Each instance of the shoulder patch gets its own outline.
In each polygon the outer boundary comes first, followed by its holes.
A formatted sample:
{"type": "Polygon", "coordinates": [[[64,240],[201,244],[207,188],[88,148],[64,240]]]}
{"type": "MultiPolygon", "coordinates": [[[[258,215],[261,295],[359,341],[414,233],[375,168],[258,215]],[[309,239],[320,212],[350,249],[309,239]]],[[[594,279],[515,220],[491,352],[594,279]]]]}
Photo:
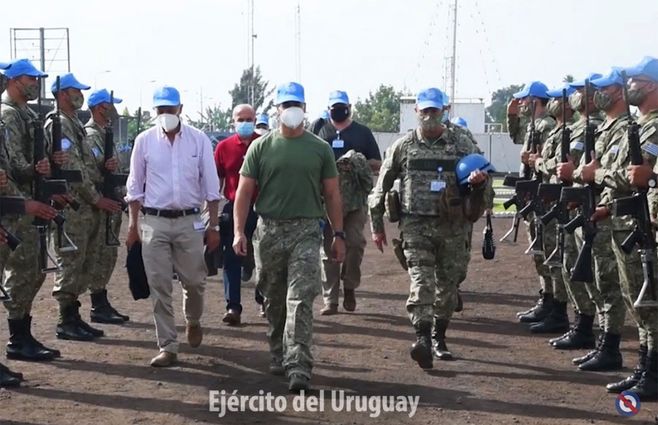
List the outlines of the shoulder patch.
{"type": "Polygon", "coordinates": [[[646,152],[655,157],[658,157],[658,145],[648,142],[642,145],[642,150],[646,152]]]}
{"type": "Polygon", "coordinates": [[[94,146],[93,148],[92,146],[92,151],[95,157],[98,158],[102,156],[102,152],[101,151],[98,147],[94,146]]]}
{"type": "Polygon", "coordinates": [[[640,142],[644,142],[653,136],[656,132],[656,126],[652,126],[641,132],[640,137],[640,142]]]}
{"type": "Polygon", "coordinates": [[[577,140],[570,142],[570,150],[584,151],[584,143],[578,140],[577,140]]]}
{"type": "Polygon", "coordinates": [[[61,140],[61,146],[63,151],[67,151],[71,148],[72,144],[72,143],[68,138],[64,138],[62,139],[61,140]]]}

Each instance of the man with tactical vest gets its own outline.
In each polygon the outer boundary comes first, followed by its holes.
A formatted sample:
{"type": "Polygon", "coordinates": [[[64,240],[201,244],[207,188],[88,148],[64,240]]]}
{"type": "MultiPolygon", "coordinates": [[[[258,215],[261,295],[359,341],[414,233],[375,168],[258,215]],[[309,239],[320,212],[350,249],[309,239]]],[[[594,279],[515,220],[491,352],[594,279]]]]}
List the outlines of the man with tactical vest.
{"type": "MultiPolygon", "coordinates": [[[[640,113],[637,140],[633,140],[629,131],[621,141],[616,155],[603,179],[604,189],[599,205],[593,217],[597,222],[609,216],[611,212],[611,201],[619,202],[621,198],[656,187],[656,180],[649,169],[656,166],[658,154],[658,59],[645,57],[639,64],[625,70],[629,80],[627,100],[629,104],[637,107],[640,113]],[[631,143],[641,145],[641,155],[645,165],[631,166],[631,143]]],[[[629,312],[638,325],[641,363],[628,378],[616,383],[608,384],[607,389],[611,392],[631,391],[637,394],[642,401],[654,400],[658,399],[658,308],[655,303],[657,298],[655,281],[643,291],[645,277],[643,273],[644,266],[652,270],[653,277],[657,275],[655,249],[645,254],[652,256],[644,263],[641,255],[635,244],[627,254],[623,243],[636,226],[640,224],[637,219],[630,215],[612,215],[612,246],[619,269],[619,280],[622,296],[629,312]],[[646,355],[642,353],[646,345],[646,355]]],[[[593,161],[584,172],[583,179],[598,172],[598,163],[593,161]]],[[[651,218],[655,221],[656,213],[652,193],[648,198],[651,218]]],[[[656,237],[652,227],[648,236],[650,240],[656,237]]]]}
{"type": "Polygon", "coordinates": [[[369,198],[369,203],[373,240],[380,251],[387,242],[383,219],[387,193],[392,189],[394,181],[400,177],[400,225],[404,263],[411,277],[410,294],[406,304],[408,313],[418,339],[412,346],[410,356],[425,370],[433,367],[432,338],[434,338],[434,354],[440,358],[448,351],[445,342],[445,333],[457,302],[457,284],[464,279],[467,269],[467,253],[470,249],[470,224],[481,216],[485,206],[485,192],[491,189],[486,172],[478,170],[465,177],[463,182],[457,182],[456,167],[460,159],[477,151],[477,147],[462,133],[456,133],[442,123],[443,107],[443,94],[437,88],[428,88],[417,95],[416,110],[419,126],[393,144],[382,166],[378,181],[369,198]],[[472,189],[468,190],[459,183],[469,183],[472,189]]]}
{"type": "MultiPolygon", "coordinates": [[[[533,81],[526,84],[523,89],[513,95],[514,99],[508,107],[508,129],[514,143],[523,143],[521,154],[522,165],[525,171],[532,171],[529,167],[529,156],[537,147],[533,146],[532,129],[536,133],[534,142],[539,143],[539,150],[548,137],[549,133],[555,126],[555,120],[546,113],[546,105],[549,99],[546,85],[538,81],[533,81]],[[521,125],[523,119],[528,121],[527,126],[521,125]]],[[[546,317],[552,308],[553,298],[553,289],[552,280],[549,268],[544,265],[545,257],[542,253],[535,253],[533,258],[540,280],[540,288],[541,298],[533,308],[516,314],[521,322],[530,323],[539,321],[546,317]]],[[[529,242],[534,241],[536,227],[534,214],[530,214],[527,229],[529,242]]],[[[533,177],[526,173],[525,178],[533,177]]]]}
{"type": "MultiPolygon", "coordinates": [[[[95,246],[90,247],[90,262],[95,265],[89,270],[85,270],[87,278],[91,301],[91,307],[90,318],[92,322],[111,324],[120,324],[129,320],[129,316],[121,314],[112,306],[107,296],[107,287],[116,264],[118,253],[118,246],[108,246],[105,223],[106,212],[97,211],[95,224],[99,227],[93,231],[99,236],[94,239],[95,246]]],[[[114,105],[122,102],[122,99],[115,97],[105,88],[91,93],[87,103],[92,116],[85,125],[86,136],[84,140],[88,150],[93,154],[91,159],[95,162],[97,170],[89,169],[89,175],[94,178],[94,182],[97,189],[102,190],[103,176],[107,173],[111,173],[120,168],[115,155],[106,162],[105,157],[105,148],[106,128],[118,114],[114,105]]],[[[121,213],[111,215],[111,232],[110,239],[119,234],[121,227],[121,213]]]]}
{"type": "MultiPolygon", "coordinates": [[[[72,73],[67,73],[60,76],[53,84],[51,90],[59,107],[48,115],[45,125],[45,132],[49,145],[53,149],[53,136],[52,132],[54,120],[61,119],[61,149],[68,154],[68,161],[62,169],[79,170],[82,176],[82,182],[73,186],[73,193],[76,199],[81,201],[78,210],[68,209],[67,214],[68,234],[78,250],[72,251],[56,247],[56,259],[60,269],[56,272],[53,296],[59,303],[59,319],[56,329],[56,335],[59,339],[83,341],[89,341],[104,335],[104,331],[92,327],[82,319],[79,313],[80,303],[77,299],[89,286],[96,259],[92,252],[104,242],[104,232],[99,231],[101,214],[106,211],[116,213],[121,211],[121,203],[102,196],[95,185],[102,181],[92,150],[85,142],[86,133],[83,125],[77,117],[76,111],[82,107],[84,100],[81,90],[87,90],[91,88],[79,82],[72,73]]],[[[116,161],[112,164],[116,167],[116,161]]]]}
{"type": "MultiPolygon", "coordinates": [[[[37,175],[48,176],[51,172],[49,159],[45,158],[37,162],[34,160],[35,140],[35,127],[40,125],[38,115],[28,107],[27,101],[38,99],[41,81],[47,75],[38,70],[28,59],[20,59],[11,63],[11,67],[3,72],[7,82],[6,92],[2,97],[2,113],[1,118],[4,123],[6,138],[3,149],[8,160],[7,172],[17,189],[15,194],[26,198],[26,215],[16,218],[10,218],[7,224],[22,241],[14,252],[6,252],[5,257],[3,285],[11,299],[4,302],[8,317],[10,336],[6,351],[7,357],[12,359],[34,361],[48,361],[60,356],[59,350],[48,348],[35,339],[31,333],[32,315],[32,304],[45,279],[45,275],[41,270],[38,257],[38,234],[32,216],[51,221],[57,214],[57,210],[46,204],[33,199],[32,187],[37,175]]],[[[66,159],[66,155],[58,154],[52,158],[55,163],[62,164],[66,159]]]]}

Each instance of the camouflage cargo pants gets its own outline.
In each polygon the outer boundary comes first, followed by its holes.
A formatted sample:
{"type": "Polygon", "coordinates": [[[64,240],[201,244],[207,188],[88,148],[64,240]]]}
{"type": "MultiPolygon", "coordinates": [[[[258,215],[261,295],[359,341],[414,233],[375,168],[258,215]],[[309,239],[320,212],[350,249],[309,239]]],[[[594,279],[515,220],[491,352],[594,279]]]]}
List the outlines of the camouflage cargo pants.
{"type": "MultiPolygon", "coordinates": [[[[612,231],[609,219],[597,224],[597,233],[592,244],[593,267],[595,282],[591,284],[587,283],[585,287],[589,294],[592,301],[595,305],[599,316],[599,325],[604,331],[619,335],[624,324],[626,309],[621,293],[617,263],[612,246],[612,231]]],[[[584,242],[582,238],[582,229],[577,229],[575,235],[578,246],[582,246],[584,242]]]]}
{"type": "MultiPolygon", "coordinates": [[[[100,213],[99,228],[98,230],[100,238],[95,238],[95,242],[100,246],[94,247],[90,250],[90,262],[96,266],[84,271],[84,275],[83,279],[89,283],[89,289],[90,293],[97,293],[106,289],[116,264],[118,253],[118,247],[114,246],[108,246],[106,243],[105,233],[106,229],[106,213],[100,213]]],[[[115,214],[113,217],[113,225],[114,234],[118,236],[120,233],[122,218],[122,214],[115,214]]]]}
{"type": "Polygon", "coordinates": [[[277,361],[281,361],[288,375],[298,373],[310,378],[313,365],[312,347],[313,301],[322,291],[320,271],[321,230],[318,219],[301,219],[281,220],[267,219],[260,217],[253,238],[256,266],[259,271],[257,287],[268,301],[266,308],[266,315],[269,323],[268,338],[272,357],[277,361]]]}
{"type": "Polygon", "coordinates": [[[59,249],[55,249],[57,261],[60,270],[55,275],[55,285],[53,289],[53,297],[61,304],[73,303],[90,285],[90,274],[98,265],[94,262],[100,256],[101,245],[104,241],[104,232],[100,232],[101,213],[88,205],[82,204],[78,211],[67,210],[65,229],[71,239],[78,249],[74,251],[65,252],[59,249]]]}
{"type": "MultiPolygon", "coordinates": [[[[658,309],[654,308],[636,308],[632,306],[636,300],[642,287],[643,281],[643,274],[641,260],[639,253],[636,249],[630,254],[625,253],[620,249],[621,244],[630,232],[613,230],[612,234],[613,242],[612,247],[619,266],[619,280],[621,291],[627,310],[638,325],[638,329],[640,344],[649,346],[649,350],[654,350],[658,349],[658,309]]],[[[655,266],[654,268],[654,276],[658,275],[655,266]]]]}
{"type": "Polygon", "coordinates": [[[33,301],[45,280],[45,275],[41,272],[38,262],[38,235],[37,228],[32,225],[33,218],[28,216],[22,216],[11,224],[5,223],[23,241],[14,252],[7,251],[7,259],[5,263],[3,284],[12,301],[3,302],[8,312],[8,319],[20,319],[30,314],[33,301]]]}
{"type": "Polygon", "coordinates": [[[323,267],[322,271],[323,295],[325,304],[338,304],[340,285],[342,279],[344,289],[356,289],[360,285],[361,275],[361,268],[366,242],[364,235],[364,228],[367,221],[367,212],[365,207],[348,213],[343,217],[343,227],[346,237],[345,241],[346,249],[345,260],[343,264],[337,264],[331,260],[331,246],[333,239],[333,230],[328,222],[324,225],[322,259],[323,267]]]}
{"type": "MultiPolygon", "coordinates": [[[[579,246],[575,234],[565,233],[565,246],[563,266],[561,270],[563,276],[563,280],[569,299],[578,313],[585,315],[592,316],[598,313],[596,307],[596,303],[592,301],[592,298],[601,298],[593,284],[589,289],[581,282],[575,282],[571,280],[571,269],[575,266],[579,251],[579,246]]],[[[599,316],[599,324],[602,328],[604,321],[599,316]]]]}
{"type": "Polygon", "coordinates": [[[433,318],[450,320],[457,304],[457,286],[465,279],[470,255],[470,227],[463,223],[446,223],[435,217],[404,216],[400,223],[400,227],[404,252],[407,261],[410,280],[410,291],[406,306],[412,324],[415,328],[421,322],[433,322],[433,318]]]}
{"type": "MultiPolygon", "coordinates": [[[[541,290],[545,293],[553,293],[553,285],[551,273],[549,267],[544,265],[545,255],[543,254],[533,254],[533,260],[539,277],[541,290]]],[[[529,244],[531,244],[534,240],[536,235],[535,222],[535,218],[533,214],[530,220],[527,224],[526,231],[529,244]]],[[[544,229],[544,238],[547,232],[544,229]]]]}
{"type": "MultiPolygon", "coordinates": [[[[552,292],[555,299],[560,302],[567,302],[568,298],[562,274],[562,265],[557,266],[548,266],[552,282],[552,292]]],[[[543,241],[544,257],[547,258],[553,253],[557,246],[557,235],[558,223],[554,220],[547,224],[544,228],[543,241]]]]}

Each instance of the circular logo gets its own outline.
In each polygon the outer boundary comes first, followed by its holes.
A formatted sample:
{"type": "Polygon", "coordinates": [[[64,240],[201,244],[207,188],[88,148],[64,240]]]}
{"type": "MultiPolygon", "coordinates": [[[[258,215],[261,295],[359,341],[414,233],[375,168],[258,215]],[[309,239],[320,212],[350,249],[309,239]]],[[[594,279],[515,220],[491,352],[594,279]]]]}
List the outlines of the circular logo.
{"type": "Polygon", "coordinates": [[[615,403],[617,411],[621,416],[628,416],[626,417],[635,416],[640,410],[640,400],[637,394],[633,392],[629,391],[625,391],[618,395],[615,403]]]}

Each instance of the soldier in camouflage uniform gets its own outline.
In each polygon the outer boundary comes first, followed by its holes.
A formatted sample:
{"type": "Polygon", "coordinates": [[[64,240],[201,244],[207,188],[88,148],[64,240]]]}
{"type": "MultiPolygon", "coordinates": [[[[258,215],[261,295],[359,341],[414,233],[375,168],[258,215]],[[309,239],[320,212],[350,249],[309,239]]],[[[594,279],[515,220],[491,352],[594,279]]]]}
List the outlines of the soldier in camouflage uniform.
{"type": "MultiPolygon", "coordinates": [[[[119,324],[129,320],[128,316],[120,314],[110,303],[107,296],[107,287],[116,263],[118,250],[118,246],[107,246],[105,238],[105,227],[106,213],[95,209],[94,213],[100,216],[98,222],[99,228],[93,232],[101,236],[93,241],[99,245],[91,248],[89,263],[96,265],[84,271],[86,275],[81,279],[88,282],[92,306],[90,316],[91,321],[99,323],[119,324]]],[[[88,100],[88,106],[92,116],[85,126],[86,135],[85,142],[92,153],[98,172],[89,171],[89,175],[94,178],[94,182],[98,190],[102,187],[104,172],[115,172],[119,167],[116,156],[105,162],[105,128],[111,123],[113,118],[117,113],[113,103],[122,103],[121,99],[111,96],[107,89],[103,89],[92,92],[88,100]]],[[[121,223],[121,214],[112,214],[113,231],[116,236],[120,233],[121,223]]]]}
{"type": "Polygon", "coordinates": [[[445,343],[445,333],[457,302],[457,286],[466,276],[470,247],[471,223],[479,218],[484,210],[486,189],[491,190],[491,185],[486,184],[487,174],[483,172],[474,173],[469,182],[476,188],[463,197],[456,181],[455,168],[460,158],[477,151],[477,148],[464,132],[456,132],[442,124],[443,95],[439,89],[431,88],[420,92],[417,97],[416,110],[420,127],[393,143],[381,169],[378,181],[369,198],[369,203],[373,240],[381,251],[386,241],[383,219],[386,194],[392,189],[394,181],[400,177],[400,201],[401,209],[400,226],[403,250],[411,280],[409,297],[406,304],[408,313],[418,339],[411,347],[411,357],[424,369],[433,368],[432,335],[434,339],[434,353],[438,358],[451,359],[445,343]]]}
{"type": "MultiPolygon", "coordinates": [[[[38,259],[38,234],[31,215],[47,220],[53,219],[58,212],[50,206],[32,199],[32,185],[37,174],[44,176],[50,175],[50,163],[46,157],[35,165],[33,154],[34,150],[34,126],[39,125],[37,114],[27,106],[27,101],[38,98],[40,87],[40,78],[47,76],[34,67],[28,59],[22,59],[13,62],[5,74],[7,81],[7,90],[2,97],[2,120],[5,126],[5,142],[2,148],[7,164],[3,164],[11,181],[15,184],[10,184],[10,194],[26,197],[26,216],[5,220],[5,224],[23,241],[14,252],[5,251],[3,285],[12,300],[3,302],[8,314],[10,337],[7,347],[7,358],[34,361],[50,360],[61,355],[58,350],[47,348],[31,335],[31,318],[32,303],[45,279],[45,275],[41,270],[38,259]]],[[[58,155],[52,159],[57,163],[62,163],[65,159],[65,155],[58,155]]]]}
{"type": "MultiPolygon", "coordinates": [[[[542,148],[542,152],[529,155],[530,166],[536,171],[542,174],[545,183],[559,183],[556,173],[560,158],[561,150],[560,145],[564,128],[569,122],[563,123],[563,108],[566,108],[565,113],[566,119],[571,120],[574,111],[562,100],[562,89],[548,90],[547,95],[551,98],[547,104],[547,113],[556,119],[557,124],[550,132],[542,148]]],[[[562,265],[559,261],[556,265],[549,264],[547,259],[546,264],[549,268],[552,280],[553,307],[550,313],[541,321],[531,324],[530,329],[532,333],[547,333],[565,331],[569,324],[566,308],[568,297],[562,273],[562,265]]],[[[558,224],[555,220],[544,225],[543,238],[543,249],[546,259],[554,252],[557,246],[557,234],[558,224]]],[[[571,93],[575,89],[570,89],[571,93]]]]}
{"type": "MultiPolygon", "coordinates": [[[[534,105],[534,127],[541,145],[543,145],[551,131],[555,126],[555,120],[547,114],[545,108],[548,101],[547,88],[542,82],[534,81],[526,84],[521,91],[513,95],[518,102],[512,101],[508,108],[508,129],[514,143],[523,143],[521,154],[522,168],[526,168],[529,163],[529,156],[532,150],[530,137],[531,123],[522,129],[521,118],[532,119],[532,105],[534,105]]],[[[540,321],[549,314],[552,308],[553,300],[553,284],[550,269],[544,265],[545,257],[543,253],[537,253],[533,255],[533,260],[540,279],[540,289],[541,297],[536,306],[527,311],[516,314],[521,322],[531,323],[540,321]]],[[[535,240],[535,216],[530,214],[527,229],[529,242],[535,240]]]]}
{"type": "Polygon", "coordinates": [[[270,373],[288,375],[290,391],[308,390],[313,363],[311,351],[312,337],[313,300],[321,292],[320,263],[321,230],[320,221],[325,215],[321,197],[326,205],[326,214],[334,231],[332,253],[335,261],[342,262],[345,254],[345,234],[342,230],[343,213],[335,160],[331,147],[324,141],[303,128],[305,102],[303,87],[297,83],[289,83],[277,87],[276,102],[280,118],[280,127],[255,140],[249,147],[242,168],[234,209],[234,248],[236,253],[243,256],[247,254],[247,241],[245,225],[252,196],[258,185],[259,193],[254,208],[260,218],[253,238],[258,276],[258,287],[267,299],[266,314],[269,324],[268,337],[272,358],[270,373]]]}
{"type": "MultiPolygon", "coordinates": [[[[78,249],[74,251],[67,251],[56,247],[56,258],[59,269],[56,273],[53,296],[59,303],[59,319],[55,333],[59,339],[89,341],[97,337],[103,336],[103,331],[92,327],[82,319],[79,313],[80,303],[77,298],[89,287],[91,277],[89,271],[98,266],[94,262],[98,257],[93,250],[99,250],[105,238],[100,225],[102,212],[107,211],[114,213],[121,211],[120,203],[110,199],[102,197],[96,187],[97,182],[102,181],[91,147],[84,141],[86,133],[83,125],[77,117],[75,111],[83,106],[84,100],[81,90],[86,90],[90,87],[80,83],[72,73],[61,75],[59,88],[54,82],[51,90],[58,104],[62,130],[61,149],[69,154],[69,160],[63,168],[82,171],[82,182],[75,185],[73,195],[81,202],[78,211],[68,210],[67,215],[67,229],[69,236],[78,249]]],[[[45,134],[52,148],[52,126],[55,113],[50,113],[45,124],[45,134]]]]}
{"type": "MultiPolygon", "coordinates": [[[[597,222],[597,234],[593,241],[592,252],[594,263],[594,283],[572,282],[571,287],[573,293],[582,295],[576,295],[577,300],[583,300],[582,287],[589,293],[590,302],[581,304],[581,308],[594,304],[599,317],[599,326],[601,330],[598,347],[584,356],[574,359],[580,370],[599,371],[616,370],[622,367],[622,357],[619,346],[625,314],[619,283],[619,273],[612,248],[612,224],[608,218],[597,222]]],[[[598,125],[595,136],[595,151],[593,159],[599,168],[594,172],[589,164],[585,164],[585,156],[581,155],[579,167],[574,170],[571,164],[562,165],[560,172],[567,181],[573,181],[575,185],[589,184],[593,186],[595,202],[599,202],[603,186],[619,148],[619,143],[624,136],[628,122],[622,97],[620,76],[614,71],[606,78],[590,76],[593,86],[600,91],[592,93],[593,103],[589,110],[599,109],[605,112],[606,121],[598,125]]],[[[593,341],[591,326],[593,319],[593,313],[587,314],[581,311],[580,322],[573,331],[562,340],[555,341],[554,345],[569,348],[580,348],[578,342],[593,341]]],[[[579,250],[584,243],[581,229],[576,230],[576,240],[579,250]]],[[[585,125],[582,121],[580,126],[574,128],[574,134],[583,133],[585,125]]],[[[584,143],[582,137],[575,142],[583,151],[584,143]]],[[[570,264],[574,264],[577,253],[573,253],[570,264]]],[[[565,266],[564,274],[569,273],[565,266]]]]}
{"type": "MultiPolygon", "coordinates": [[[[635,190],[642,190],[656,186],[656,176],[651,172],[651,168],[656,167],[658,152],[658,59],[646,57],[637,66],[627,69],[627,75],[631,77],[628,93],[628,102],[639,109],[640,117],[637,123],[640,127],[639,132],[639,139],[646,166],[630,166],[629,144],[628,135],[622,139],[609,174],[604,178],[605,189],[595,215],[597,219],[605,217],[610,213],[609,202],[618,198],[628,196],[635,190]]],[[[628,310],[637,323],[641,348],[646,346],[647,353],[632,375],[622,381],[607,385],[608,391],[617,392],[628,390],[636,393],[642,401],[658,399],[658,307],[634,307],[633,303],[637,300],[644,281],[640,253],[635,249],[628,255],[621,248],[621,244],[633,228],[635,220],[628,216],[613,216],[612,221],[613,230],[612,234],[614,254],[619,265],[621,292],[628,310]]],[[[655,207],[655,188],[648,195],[651,216],[655,223],[657,213],[655,207]]],[[[658,294],[645,294],[645,300],[658,299],[658,294]]],[[[658,276],[654,251],[653,266],[653,275],[658,276]]],[[[652,287],[656,292],[656,284],[652,287]]]]}

